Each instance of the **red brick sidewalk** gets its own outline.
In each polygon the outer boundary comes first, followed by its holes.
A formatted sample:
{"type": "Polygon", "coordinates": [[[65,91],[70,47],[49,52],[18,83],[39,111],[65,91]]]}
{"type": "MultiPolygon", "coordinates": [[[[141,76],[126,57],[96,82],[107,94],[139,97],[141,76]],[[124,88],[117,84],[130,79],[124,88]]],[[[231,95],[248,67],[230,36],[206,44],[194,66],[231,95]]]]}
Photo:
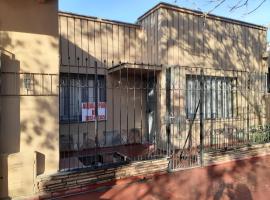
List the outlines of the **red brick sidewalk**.
{"type": "Polygon", "coordinates": [[[118,185],[112,188],[102,191],[87,193],[63,198],[67,200],[93,200],[98,199],[103,200],[107,199],[120,200],[157,200],[190,199],[227,199],[248,200],[252,199],[257,200],[270,199],[270,156],[263,156],[239,161],[231,162],[225,164],[212,166],[203,168],[198,168],[175,172],[174,173],[158,176],[146,181],[137,182],[135,183],[118,185]]]}

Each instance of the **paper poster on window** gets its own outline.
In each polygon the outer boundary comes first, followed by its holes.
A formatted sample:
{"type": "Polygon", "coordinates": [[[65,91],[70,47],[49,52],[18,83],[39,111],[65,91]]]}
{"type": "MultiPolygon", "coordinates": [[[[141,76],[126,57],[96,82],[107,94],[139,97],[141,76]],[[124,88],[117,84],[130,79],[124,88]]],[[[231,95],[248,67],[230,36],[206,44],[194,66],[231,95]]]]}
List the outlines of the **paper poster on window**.
{"type": "MultiPolygon", "coordinates": [[[[82,103],[82,122],[91,121],[95,121],[95,103],[91,102],[85,102],[87,103],[82,103]]],[[[104,102],[99,102],[98,105],[98,120],[106,120],[106,103],[104,102]]]]}

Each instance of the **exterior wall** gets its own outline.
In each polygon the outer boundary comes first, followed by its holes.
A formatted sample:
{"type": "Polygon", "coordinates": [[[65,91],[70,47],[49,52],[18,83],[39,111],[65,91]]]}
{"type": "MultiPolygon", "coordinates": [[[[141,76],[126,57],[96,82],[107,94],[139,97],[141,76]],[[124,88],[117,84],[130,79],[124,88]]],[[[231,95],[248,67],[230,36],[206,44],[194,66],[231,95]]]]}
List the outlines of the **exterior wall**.
{"type": "Polygon", "coordinates": [[[69,70],[65,66],[71,66],[77,70],[78,65],[84,74],[85,70],[85,67],[94,67],[94,62],[97,62],[100,71],[103,67],[108,67],[112,66],[112,61],[115,65],[121,62],[140,63],[142,54],[141,43],[144,37],[139,25],[132,24],[120,23],[88,17],[85,17],[72,14],[60,13],[59,16],[60,44],[61,64],[61,72],[69,70]],[[104,60],[106,60],[106,64],[104,64],[104,60]]]}
{"type": "Polygon", "coordinates": [[[145,44],[147,59],[146,63],[156,64],[185,66],[223,69],[246,70],[252,71],[253,70],[266,72],[266,63],[262,63],[262,52],[264,52],[266,47],[266,29],[259,27],[254,27],[241,23],[226,20],[221,18],[209,16],[205,18],[200,14],[186,10],[169,8],[164,6],[151,12],[143,18],[138,20],[147,36],[147,44],[145,44]]]}
{"type": "MultiPolygon", "coordinates": [[[[183,67],[172,69],[172,73],[179,73],[180,79],[175,84],[181,86],[180,90],[170,94],[173,115],[180,117],[181,127],[180,133],[177,124],[171,124],[171,132],[179,132],[184,141],[189,122],[185,117],[186,85],[186,74],[199,74],[197,67],[204,68],[204,75],[221,76],[237,76],[239,81],[237,104],[237,110],[241,110],[242,114],[238,116],[239,122],[236,126],[240,128],[246,126],[247,114],[243,113],[249,103],[250,117],[254,125],[264,123],[266,111],[265,94],[257,94],[255,88],[260,88],[261,82],[257,81],[252,90],[248,92],[246,88],[248,80],[246,73],[238,73],[243,71],[261,73],[267,73],[266,63],[262,61],[261,56],[266,44],[266,30],[259,26],[254,26],[222,18],[211,16],[204,17],[198,13],[183,9],[178,9],[164,5],[152,10],[138,21],[139,26],[120,23],[88,17],[60,13],[59,17],[61,37],[61,72],[85,73],[87,68],[89,73],[94,73],[94,62],[98,61],[98,74],[106,74],[106,69],[120,62],[140,63],[163,66],[162,72],[158,76],[158,88],[157,128],[159,136],[159,143],[163,149],[167,145],[162,143],[166,140],[166,119],[168,112],[166,105],[166,69],[175,66],[183,67]]],[[[217,127],[222,127],[225,122],[218,121],[217,127]]],[[[199,123],[193,129],[195,133],[199,131],[199,123]]],[[[180,135],[175,135],[177,142],[178,144],[180,135]]],[[[211,123],[206,120],[206,128],[211,123]]],[[[109,116],[108,123],[113,119],[109,116]]]]}
{"type": "Polygon", "coordinates": [[[58,0],[46,1],[28,0],[24,1],[16,0],[4,0],[0,2],[0,50],[2,54],[1,77],[3,81],[1,87],[1,117],[0,150],[1,155],[0,170],[4,179],[0,179],[0,197],[13,197],[30,195],[34,193],[34,185],[35,177],[39,174],[50,174],[58,171],[59,159],[59,148],[58,95],[58,91],[57,87],[58,83],[59,65],[58,30],[58,0]],[[32,73],[36,77],[32,79],[36,86],[32,94],[26,94],[24,86],[24,73],[32,73]],[[44,78],[43,74],[52,74],[52,79],[44,78]],[[37,90],[42,91],[44,93],[38,93],[37,90]]]}
{"type": "MultiPolygon", "coordinates": [[[[158,117],[159,143],[163,147],[162,141],[166,141],[166,124],[164,120],[168,115],[166,105],[166,69],[175,65],[186,66],[185,71],[180,68],[173,69],[174,73],[178,73],[181,78],[174,83],[183,89],[169,94],[174,114],[180,116],[180,122],[187,125],[185,114],[185,83],[187,74],[199,74],[191,67],[203,67],[206,71],[206,75],[216,75],[216,69],[227,70],[258,72],[266,72],[267,68],[261,58],[266,42],[266,31],[262,28],[224,20],[220,18],[207,17],[205,22],[202,16],[193,12],[179,9],[170,9],[165,6],[155,10],[145,17],[139,20],[138,25],[117,22],[63,13],[58,14],[57,0],[29,1],[9,0],[1,0],[0,5],[1,89],[1,97],[0,168],[0,197],[11,197],[31,195],[36,191],[34,185],[36,176],[40,174],[48,175],[57,171],[59,166],[59,137],[58,88],[59,61],[58,54],[60,42],[60,72],[81,73],[94,74],[94,62],[98,63],[98,74],[107,75],[107,108],[108,120],[99,123],[98,139],[104,144],[104,131],[119,129],[127,134],[130,128],[139,128],[145,133],[147,117],[141,110],[146,110],[145,90],[136,93],[134,99],[129,98],[128,89],[123,87],[124,91],[112,90],[112,85],[120,79],[116,74],[108,74],[107,69],[121,62],[150,64],[164,66],[161,73],[157,74],[159,91],[158,107],[157,112],[158,117]],[[37,76],[33,80],[38,87],[31,93],[25,93],[24,78],[24,73],[31,73],[37,76]],[[113,95],[124,100],[113,104],[113,95]],[[52,74],[55,78],[44,78],[41,74],[52,74]],[[122,118],[113,109],[119,111],[121,107],[122,113],[122,118]],[[142,107],[137,110],[128,104],[142,107]],[[35,90],[48,91],[40,94],[35,90]],[[60,41],[58,35],[58,29],[60,33],[60,41]]],[[[253,106],[250,116],[255,126],[264,122],[258,120],[265,115],[265,94],[258,94],[256,88],[261,86],[259,82],[252,85],[253,89],[247,96],[246,90],[239,94],[238,102],[239,110],[244,110],[248,103],[253,106]]],[[[75,143],[84,143],[84,132],[91,133],[88,139],[93,140],[94,123],[60,124],[60,134],[67,134],[68,130],[74,133],[75,143]]],[[[217,122],[214,126],[221,127],[226,123],[236,123],[235,127],[245,127],[244,122],[231,120],[217,122]]],[[[171,132],[187,133],[187,127],[183,125],[180,131],[176,124],[171,124],[171,132]]],[[[179,135],[172,135],[172,141],[175,145],[179,144],[179,135]]],[[[240,84],[248,82],[246,75],[241,77],[240,84]]],[[[218,76],[234,76],[234,74],[222,72],[218,76]]],[[[193,130],[198,133],[198,123],[193,130]]],[[[206,130],[209,126],[211,122],[206,121],[206,130]]],[[[130,79],[128,85],[132,85],[134,80],[130,79]]],[[[123,79],[122,84],[127,85],[127,81],[123,79]]],[[[243,112],[241,118],[247,119],[243,112]]],[[[75,150],[82,147],[74,146],[75,150]]],[[[197,134],[194,139],[198,141],[197,134]]]]}
{"type": "MultiPolygon", "coordinates": [[[[143,50],[144,62],[156,65],[163,65],[164,69],[160,76],[160,87],[163,88],[159,103],[160,115],[161,119],[159,124],[161,137],[166,138],[166,123],[164,120],[168,114],[166,108],[166,68],[171,68],[172,73],[179,74],[179,78],[172,87],[176,88],[174,93],[169,94],[171,98],[172,115],[179,119],[182,127],[179,129],[177,124],[171,123],[172,142],[177,146],[182,146],[186,138],[188,130],[189,120],[186,120],[185,111],[186,85],[186,74],[201,74],[196,67],[204,68],[204,75],[220,76],[221,77],[232,76],[237,77],[239,84],[237,88],[237,100],[236,104],[240,114],[236,118],[215,121],[214,128],[219,129],[230,123],[230,127],[247,128],[247,122],[249,126],[262,124],[266,121],[267,101],[266,93],[261,90],[263,82],[259,81],[252,81],[251,90],[247,91],[248,79],[247,72],[258,73],[267,73],[267,63],[262,59],[262,55],[266,47],[266,29],[255,27],[242,23],[230,21],[217,17],[209,16],[205,18],[201,14],[183,9],[171,8],[168,6],[161,6],[157,9],[154,9],[140,19],[139,22],[147,38],[146,42],[142,44],[143,50]],[[182,66],[182,68],[174,69],[173,66],[182,66]],[[178,91],[178,85],[182,86],[178,91]],[[249,109],[249,115],[246,113],[249,109]]],[[[199,145],[199,124],[195,123],[193,129],[194,141],[194,146],[199,145]]],[[[205,130],[209,130],[213,122],[205,120],[205,130]]],[[[255,78],[256,74],[251,74],[252,78],[255,78]]]]}

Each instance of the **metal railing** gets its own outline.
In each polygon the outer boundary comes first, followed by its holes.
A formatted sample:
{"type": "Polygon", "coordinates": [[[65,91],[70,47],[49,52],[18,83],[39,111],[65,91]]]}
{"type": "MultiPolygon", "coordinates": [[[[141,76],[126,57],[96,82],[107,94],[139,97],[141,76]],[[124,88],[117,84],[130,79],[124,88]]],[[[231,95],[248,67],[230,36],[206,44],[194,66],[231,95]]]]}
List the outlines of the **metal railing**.
{"type": "Polygon", "coordinates": [[[94,168],[122,164],[134,161],[168,157],[172,169],[195,166],[203,163],[203,151],[222,151],[227,149],[240,147],[254,143],[260,143],[269,142],[269,129],[267,125],[265,96],[267,95],[266,86],[266,74],[262,72],[229,70],[209,68],[173,66],[162,66],[165,70],[160,70],[160,66],[154,67],[146,64],[120,63],[111,71],[106,68],[106,62],[104,62],[103,67],[93,66],[94,72],[84,67],[85,72],[81,73],[80,65],[77,70],[69,71],[60,75],[60,166],[61,170],[72,170],[84,168],[94,168]]]}
{"type": "Polygon", "coordinates": [[[58,81],[59,75],[57,74],[36,73],[18,72],[8,72],[2,71],[0,76],[1,78],[1,90],[0,92],[1,96],[58,96],[58,81]]]}

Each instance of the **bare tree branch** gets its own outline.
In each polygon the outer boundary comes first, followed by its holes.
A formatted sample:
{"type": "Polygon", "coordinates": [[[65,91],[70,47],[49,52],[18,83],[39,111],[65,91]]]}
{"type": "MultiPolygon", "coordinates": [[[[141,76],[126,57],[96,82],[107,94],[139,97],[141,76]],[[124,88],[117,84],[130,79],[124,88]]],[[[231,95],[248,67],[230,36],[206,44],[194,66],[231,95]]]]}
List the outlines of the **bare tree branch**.
{"type": "MultiPolygon", "coordinates": [[[[229,11],[232,12],[244,7],[248,7],[248,6],[251,1],[249,0],[237,0],[234,4],[229,7],[230,8],[229,11]]],[[[206,14],[210,14],[211,13],[219,7],[226,2],[228,2],[228,0],[210,0],[206,1],[210,4],[214,4],[215,5],[212,9],[207,12],[206,13],[206,14]]],[[[267,0],[257,0],[259,2],[257,6],[246,13],[244,13],[244,15],[248,15],[254,12],[260,8],[266,1],[267,0]]],[[[197,1],[195,0],[185,0],[188,1],[194,5],[198,11],[203,9],[199,8],[195,2],[197,1]]],[[[174,0],[175,3],[179,2],[177,1],[179,0],[174,0]]]]}
{"type": "Polygon", "coordinates": [[[225,0],[219,0],[216,2],[220,1],[219,2],[214,8],[207,12],[208,14],[212,12],[220,6],[225,2],[227,1],[225,0]]]}
{"type": "Polygon", "coordinates": [[[230,12],[231,12],[240,8],[248,5],[249,0],[245,0],[245,2],[242,1],[244,0],[239,0],[235,5],[231,7],[230,12]]]}
{"type": "Polygon", "coordinates": [[[259,5],[254,9],[249,12],[244,14],[244,15],[248,15],[254,12],[262,6],[266,1],[267,0],[262,0],[264,1],[261,1],[259,5]]]}

